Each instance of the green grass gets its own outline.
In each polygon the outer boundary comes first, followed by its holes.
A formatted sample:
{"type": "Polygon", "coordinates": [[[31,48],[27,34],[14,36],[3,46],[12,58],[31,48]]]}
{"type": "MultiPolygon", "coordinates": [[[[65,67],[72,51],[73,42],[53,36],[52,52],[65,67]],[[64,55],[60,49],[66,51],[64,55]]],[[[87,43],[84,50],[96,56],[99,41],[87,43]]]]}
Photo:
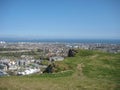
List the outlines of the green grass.
{"type": "Polygon", "coordinates": [[[51,73],[53,74],[47,73],[39,75],[32,75],[26,77],[33,78],[54,78],[65,77],[70,76],[74,73],[73,72],[72,70],[67,70],[62,72],[56,73],[51,73]]]}
{"type": "Polygon", "coordinates": [[[114,54],[97,51],[79,50],[75,57],[67,58],[64,61],[55,63],[59,66],[60,70],[64,70],[64,68],[66,68],[65,71],[52,74],[46,74],[38,75],[40,74],[25,76],[19,76],[1,77],[0,80],[0,90],[119,90],[120,86],[120,54],[114,54]]]}

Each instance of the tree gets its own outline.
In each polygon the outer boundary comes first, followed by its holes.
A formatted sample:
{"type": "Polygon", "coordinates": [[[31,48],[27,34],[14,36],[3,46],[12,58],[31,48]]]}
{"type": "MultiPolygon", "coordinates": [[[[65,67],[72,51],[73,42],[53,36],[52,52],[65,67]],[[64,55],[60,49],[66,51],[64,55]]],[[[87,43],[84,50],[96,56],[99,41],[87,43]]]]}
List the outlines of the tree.
{"type": "Polygon", "coordinates": [[[71,49],[69,49],[68,53],[68,57],[73,57],[74,55],[73,50],[71,49]]]}
{"type": "Polygon", "coordinates": [[[77,50],[71,49],[69,49],[68,53],[68,57],[74,57],[77,52],[77,50]]]}
{"type": "Polygon", "coordinates": [[[44,73],[53,73],[54,67],[55,69],[55,64],[53,63],[49,65],[48,66],[43,72],[44,73]]]}

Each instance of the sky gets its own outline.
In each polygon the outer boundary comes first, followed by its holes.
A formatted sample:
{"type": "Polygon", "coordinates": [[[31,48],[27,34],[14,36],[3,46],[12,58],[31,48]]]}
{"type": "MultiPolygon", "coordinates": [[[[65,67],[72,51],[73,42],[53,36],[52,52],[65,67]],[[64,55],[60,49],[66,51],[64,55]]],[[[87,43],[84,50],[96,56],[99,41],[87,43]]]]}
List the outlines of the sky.
{"type": "Polygon", "coordinates": [[[120,39],[120,0],[0,0],[0,38],[6,37],[9,38],[20,38],[39,39],[120,39]]]}

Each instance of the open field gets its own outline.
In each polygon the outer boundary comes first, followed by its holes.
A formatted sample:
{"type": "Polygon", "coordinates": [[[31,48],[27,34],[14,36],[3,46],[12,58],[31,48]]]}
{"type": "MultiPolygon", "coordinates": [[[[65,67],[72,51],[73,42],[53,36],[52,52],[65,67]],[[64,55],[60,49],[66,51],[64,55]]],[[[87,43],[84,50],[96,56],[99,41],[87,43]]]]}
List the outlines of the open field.
{"type": "Polygon", "coordinates": [[[79,50],[75,57],[70,57],[65,59],[65,60],[58,63],[59,62],[55,62],[61,67],[64,67],[68,69],[67,71],[62,72],[54,74],[33,75],[27,76],[19,76],[1,77],[0,80],[0,90],[119,90],[120,86],[120,54],[113,54],[102,52],[97,51],[79,50]]]}

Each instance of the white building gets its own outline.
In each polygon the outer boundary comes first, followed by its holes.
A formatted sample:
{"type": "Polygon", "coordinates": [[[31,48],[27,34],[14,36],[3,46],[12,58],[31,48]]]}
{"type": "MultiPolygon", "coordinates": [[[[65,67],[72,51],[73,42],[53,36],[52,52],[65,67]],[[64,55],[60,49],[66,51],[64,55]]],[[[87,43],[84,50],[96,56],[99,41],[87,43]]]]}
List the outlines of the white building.
{"type": "Polygon", "coordinates": [[[49,61],[63,61],[64,59],[64,57],[58,56],[53,56],[55,57],[51,57],[50,56],[49,61]]]}

